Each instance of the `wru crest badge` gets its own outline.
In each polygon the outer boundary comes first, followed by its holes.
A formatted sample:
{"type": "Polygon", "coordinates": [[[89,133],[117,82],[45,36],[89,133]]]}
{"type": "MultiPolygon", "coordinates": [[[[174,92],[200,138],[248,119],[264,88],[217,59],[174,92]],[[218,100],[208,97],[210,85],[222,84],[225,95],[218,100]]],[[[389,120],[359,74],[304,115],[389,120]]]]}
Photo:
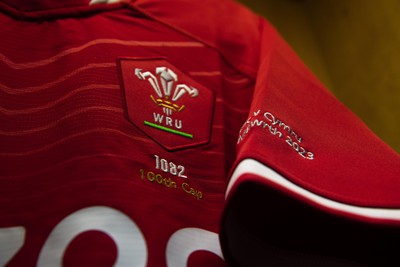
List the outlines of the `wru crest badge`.
{"type": "Polygon", "coordinates": [[[121,85],[125,99],[125,112],[128,119],[137,127],[162,146],[168,150],[172,150],[185,148],[207,143],[210,137],[214,99],[214,92],[198,83],[165,60],[161,59],[149,59],[145,60],[127,59],[120,59],[119,62],[121,85]]]}

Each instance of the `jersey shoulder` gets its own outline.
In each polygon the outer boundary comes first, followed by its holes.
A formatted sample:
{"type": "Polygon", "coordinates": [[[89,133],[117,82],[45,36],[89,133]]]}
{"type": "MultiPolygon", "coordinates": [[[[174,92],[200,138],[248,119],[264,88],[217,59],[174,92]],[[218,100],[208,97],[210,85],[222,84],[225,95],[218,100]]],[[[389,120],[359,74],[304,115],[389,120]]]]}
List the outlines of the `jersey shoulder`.
{"type": "Polygon", "coordinates": [[[262,27],[265,27],[265,21],[257,15],[240,4],[230,0],[210,0],[196,1],[174,0],[167,1],[163,0],[140,0],[131,3],[131,6],[154,19],[170,26],[218,50],[221,55],[231,64],[246,75],[254,78],[256,76],[259,60],[259,55],[262,27]]]}

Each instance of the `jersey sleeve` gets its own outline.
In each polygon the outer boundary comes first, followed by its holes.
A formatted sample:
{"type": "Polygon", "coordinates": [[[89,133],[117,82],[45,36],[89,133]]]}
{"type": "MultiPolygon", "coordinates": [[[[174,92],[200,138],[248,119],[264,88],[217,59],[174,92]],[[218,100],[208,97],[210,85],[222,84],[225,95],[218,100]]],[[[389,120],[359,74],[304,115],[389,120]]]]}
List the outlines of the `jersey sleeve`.
{"type": "Polygon", "coordinates": [[[226,260],[234,266],[331,266],[386,266],[391,261],[399,263],[399,259],[395,257],[400,238],[400,156],[382,141],[359,119],[329,92],[307,68],[284,40],[265,20],[260,34],[261,40],[256,85],[249,115],[239,133],[237,144],[237,159],[231,173],[226,195],[226,206],[222,222],[221,241],[226,260]]]}
{"type": "MultiPolygon", "coordinates": [[[[333,96],[308,69],[269,23],[231,0],[212,0],[194,1],[172,0],[140,0],[127,3],[131,8],[152,19],[217,52],[221,61],[255,82],[255,88],[248,92],[253,98],[248,117],[238,134],[236,162],[232,167],[226,192],[226,202],[221,224],[220,239],[225,259],[232,266],[371,266],[399,265],[399,259],[395,257],[400,238],[400,156],[380,140],[350,111],[333,96]]],[[[224,95],[233,95],[232,88],[224,87],[224,95]]]]}

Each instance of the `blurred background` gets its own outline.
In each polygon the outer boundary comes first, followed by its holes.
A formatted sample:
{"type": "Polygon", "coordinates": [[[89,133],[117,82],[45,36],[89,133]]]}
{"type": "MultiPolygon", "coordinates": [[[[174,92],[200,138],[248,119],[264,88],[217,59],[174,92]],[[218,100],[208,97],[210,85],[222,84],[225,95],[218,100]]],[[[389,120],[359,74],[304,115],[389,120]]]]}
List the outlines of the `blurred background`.
{"type": "Polygon", "coordinates": [[[355,113],[384,141],[400,154],[400,4],[400,0],[383,0],[379,1],[367,0],[238,0],[251,9],[269,20],[303,60],[335,96],[355,113]]]}

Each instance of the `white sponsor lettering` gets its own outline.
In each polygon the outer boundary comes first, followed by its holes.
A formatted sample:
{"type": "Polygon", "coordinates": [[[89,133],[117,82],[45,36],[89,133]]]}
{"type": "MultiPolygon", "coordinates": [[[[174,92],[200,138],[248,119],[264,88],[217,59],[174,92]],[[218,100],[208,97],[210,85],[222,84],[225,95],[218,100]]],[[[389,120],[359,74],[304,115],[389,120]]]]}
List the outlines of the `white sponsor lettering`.
{"type": "Polygon", "coordinates": [[[25,228],[20,226],[15,227],[1,228],[0,229],[0,266],[5,266],[19,250],[22,246],[24,242],[25,234],[25,228]]]}
{"type": "Polygon", "coordinates": [[[144,237],[137,225],[127,216],[118,210],[107,207],[98,206],[96,207],[91,207],[80,210],[70,215],[61,221],[52,231],[46,241],[40,253],[37,265],[38,267],[45,266],[63,266],[62,262],[64,253],[72,240],[80,234],[86,231],[93,230],[102,231],[113,239],[117,247],[118,255],[114,266],[146,266],[147,256],[147,248],[144,237]]]}
{"type": "MultiPolygon", "coordinates": [[[[117,250],[117,258],[114,266],[146,266],[148,259],[148,249],[145,238],[140,229],[129,217],[120,211],[109,207],[101,206],[95,206],[82,209],[72,213],[55,226],[46,240],[40,252],[38,259],[37,266],[62,266],[64,255],[70,243],[79,235],[87,231],[96,230],[108,235],[115,243],[117,250]]],[[[167,265],[169,267],[182,267],[186,266],[190,255],[196,251],[208,251],[218,256],[223,259],[217,234],[200,228],[185,228],[178,230],[172,234],[168,241],[165,254],[167,265]]],[[[4,266],[13,258],[24,244],[25,240],[25,228],[21,226],[0,228],[0,266],[4,266]]]]}
{"type": "Polygon", "coordinates": [[[223,259],[222,251],[219,245],[219,239],[217,234],[203,229],[195,228],[184,228],[174,233],[169,240],[167,245],[166,254],[167,265],[170,267],[186,267],[189,256],[195,251],[204,250],[211,252],[223,259]]]}

